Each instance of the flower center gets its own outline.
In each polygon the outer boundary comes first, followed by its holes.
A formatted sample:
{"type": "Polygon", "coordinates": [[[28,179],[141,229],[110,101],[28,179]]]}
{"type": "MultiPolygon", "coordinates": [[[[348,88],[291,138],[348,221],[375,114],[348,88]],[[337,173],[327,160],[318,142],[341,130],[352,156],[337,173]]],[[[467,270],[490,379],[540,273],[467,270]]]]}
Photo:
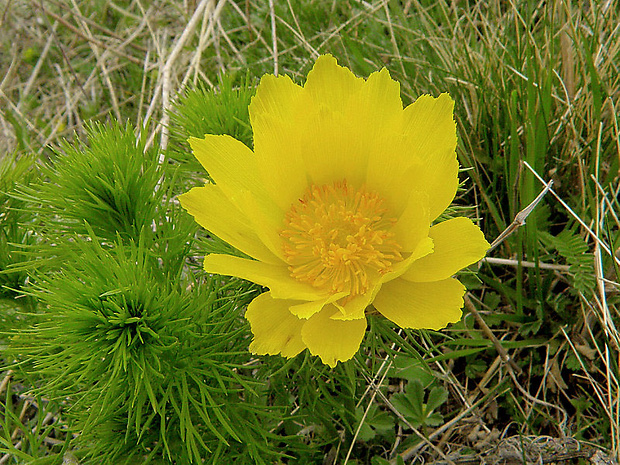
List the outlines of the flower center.
{"type": "Polygon", "coordinates": [[[285,227],[280,234],[284,240],[283,249],[291,276],[299,281],[306,282],[317,288],[322,288],[331,293],[347,292],[350,297],[364,293],[378,276],[390,271],[393,263],[402,260],[399,244],[393,239],[394,235],[390,230],[397,219],[385,216],[386,210],[383,206],[383,199],[364,187],[356,189],[347,184],[346,180],[332,185],[310,186],[303,198],[293,204],[285,217],[285,227]]]}

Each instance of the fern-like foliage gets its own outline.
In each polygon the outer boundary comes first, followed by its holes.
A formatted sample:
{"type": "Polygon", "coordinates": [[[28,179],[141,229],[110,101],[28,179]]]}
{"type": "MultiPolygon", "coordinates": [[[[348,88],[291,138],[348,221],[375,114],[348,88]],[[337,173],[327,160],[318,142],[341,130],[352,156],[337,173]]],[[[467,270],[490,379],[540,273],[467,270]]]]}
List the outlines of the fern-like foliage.
{"type": "Polygon", "coordinates": [[[570,267],[569,271],[572,277],[574,290],[579,292],[586,293],[591,292],[596,283],[595,277],[593,256],[590,252],[590,247],[586,241],[572,229],[567,227],[561,232],[555,236],[543,231],[539,232],[540,237],[544,245],[549,248],[555,249],[570,267]]]}

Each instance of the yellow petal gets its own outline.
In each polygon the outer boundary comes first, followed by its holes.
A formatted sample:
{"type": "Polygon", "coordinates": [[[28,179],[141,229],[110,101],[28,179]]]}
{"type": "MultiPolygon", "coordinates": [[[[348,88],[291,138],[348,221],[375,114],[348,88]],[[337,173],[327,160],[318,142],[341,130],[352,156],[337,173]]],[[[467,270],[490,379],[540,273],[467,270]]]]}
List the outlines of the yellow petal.
{"type": "Polygon", "coordinates": [[[420,282],[437,281],[445,279],[453,275],[461,269],[479,260],[483,257],[490,246],[485,239],[481,230],[469,218],[459,217],[434,225],[429,232],[429,236],[434,240],[434,249],[433,253],[424,257],[412,264],[408,271],[402,275],[402,278],[411,281],[420,282]]]}
{"type": "Polygon", "coordinates": [[[338,66],[335,59],[330,56],[323,56],[318,59],[309,75],[303,90],[287,78],[263,77],[255,99],[250,108],[251,121],[254,131],[255,151],[259,160],[259,172],[271,196],[283,210],[287,210],[294,202],[301,198],[310,183],[318,185],[329,184],[346,178],[355,184],[361,183],[366,169],[363,156],[353,145],[360,145],[355,127],[342,113],[344,102],[348,102],[365,81],[356,77],[348,69],[338,66]]]}
{"type": "Polygon", "coordinates": [[[255,354],[264,355],[268,354],[273,355],[279,354],[288,358],[294,357],[306,348],[301,336],[304,321],[294,316],[287,310],[292,301],[274,299],[269,292],[257,296],[248,306],[245,316],[250,323],[251,328],[254,338],[250,345],[250,351],[255,354]]]}
{"type": "Polygon", "coordinates": [[[385,67],[380,70],[371,74],[363,85],[357,97],[349,108],[349,112],[354,116],[366,122],[369,130],[380,133],[400,119],[403,109],[403,105],[400,96],[400,84],[391,78],[389,72],[385,67]]]}
{"type": "Polygon", "coordinates": [[[459,166],[456,157],[454,149],[446,149],[437,152],[424,163],[409,168],[404,177],[403,183],[412,183],[416,188],[429,193],[429,220],[434,221],[451,204],[456,194],[459,182],[458,177],[458,170],[459,166]]]}
{"type": "Polygon", "coordinates": [[[401,261],[394,264],[391,271],[382,275],[379,281],[381,283],[386,283],[399,277],[403,274],[418,260],[432,253],[434,248],[433,240],[429,237],[422,239],[416,248],[408,257],[401,261]]]}
{"type": "Polygon", "coordinates": [[[367,323],[365,318],[345,321],[330,318],[340,311],[331,305],[325,307],[322,311],[314,315],[303,324],[302,331],[302,339],[312,355],[318,355],[324,363],[334,368],[338,361],[346,361],[352,358],[359,349],[362,340],[366,331],[367,323]]]}
{"type": "Polygon", "coordinates": [[[195,219],[198,224],[218,237],[244,253],[256,259],[273,264],[281,263],[281,260],[270,251],[257,236],[252,226],[238,208],[227,199],[216,185],[209,185],[202,187],[196,187],[178,197],[181,204],[195,219]]]}
{"type": "Polygon", "coordinates": [[[442,93],[436,98],[429,95],[422,95],[404,110],[404,131],[410,141],[415,144],[415,153],[423,159],[433,157],[435,152],[447,149],[455,149],[457,143],[456,126],[453,114],[454,108],[454,100],[446,93],[442,93]]]}
{"type": "Polygon", "coordinates": [[[259,171],[269,194],[284,211],[302,196],[309,184],[323,185],[346,179],[351,185],[360,187],[366,181],[367,161],[370,156],[380,159],[392,157],[391,141],[401,132],[403,111],[399,84],[391,78],[386,68],[374,73],[366,80],[356,77],[347,69],[338,65],[332,56],[322,56],[317,61],[303,89],[287,78],[264,76],[250,108],[259,171]]]}
{"type": "Polygon", "coordinates": [[[253,226],[257,235],[274,256],[278,256],[283,262],[285,258],[282,245],[282,239],[279,235],[284,226],[284,212],[280,209],[270,202],[261,202],[260,198],[250,191],[238,192],[236,199],[238,204],[242,205],[243,210],[253,226]]]}
{"type": "Polygon", "coordinates": [[[256,174],[258,170],[254,154],[249,148],[239,141],[228,135],[206,135],[204,139],[191,137],[189,142],[195,156],[225,195],[234,201],[235,195],[240,191],[248,190],[259,195],[264,195],[264,187],[256,174]]]}
{"type": "Polygon", "coordinates": [[[269,288],[273,297],[277,299],[292,299],[310,301],[325,299],[327,295],[306,284],[291,278],[286,265],[275,265],[228,255],[218,254],[212,254],[205,257],[204,262],[204,269],[210,273],[236,277],[248,280],[269,288]]]}
{"type": "Polygon", "coordinates": [[[366,308],[372,303],[376,296],[380,291],[382,285],[401,276],[414,262],[425,256],[433,252],[433,241],[427,237],[421,240],[415,250],[404,260],[395,264],[390,272],[383,275],[379,278],[373,287],[369,289],[366,293],[356,296],[345,304],[342,305],[336,300],[333,305],[341,311],[332,316],[332,319],[339,320],[346,320],[359,319],[364,317],[366,308]]]}
{"type": "Polygon", "coordinates": [[[368,185],[384,195],[395,211],[400,212],[408,198],[406,194],[413,189],[429,193],[429,216],[431,221],[444,211],[454,198],[458,184],[458,163],[456,157],[456,125],[453,118],[453,101],[448,94],[442,94],[437,99],[427,95],[421,96],[404,110],[402,118],[402,126],[389,145],[390,154],[371,157],[368,162],[368,185]]]}
{"type": "Polygon", "coordinates": [[[348,104],[349,100],[353,94],[361,89],[365,79],[356,77],[348,68],[338,65],[336,59],[330,55],[323,55],[318,58],[308,76],[303,89],[310,93],[311,98],[321,106],[334,110],[339,110],[348,104]]]}
{"type": "Polygon", "coordinates": [[[279,218],[275,221],[280,229],[284,216],[284,212],[273,200],[265,189],[265,185],[257,174],[258,170],[256,158],[253,152],[242,143],[227,135],[207,135],[204,139],[190,138],[189,142],[196,157],[209,173],[222,193],[249,219],[257,234],[274,255],[281,257],[282,252],[279,243],[273,240],[279,229],[275,228],[273,218],[279,218]],[[267,216],[272,220],[269,225],[262,221],[252,222],[257,219],[262,220],[267,216]]]}
{"type": "Polygon", "coordinates": [[[327,111],[317,111],[309,111],[304,124],[311,129],[300,135],[301,145],[301,154],[310,183],[318,186],[340,182],[346,179],[351,185],[359,187],[363,181],[367,168],[367,153],[361,147],[358,130],[344,114],[327,111]]]}
{"type": "Polygon", "coordinates": [[[289,308],[290,312],[300,318],[307,319],[320,311],[327,305],[334,302],[339,299],[346,296],[346,293],[338,293],[331,295],[324,299],[307,302],[300,303],[293,305],[289,308]]]}
{"type": "Polygon", "coordinates": [[[399,84],[390,78],[389,72],[385,69],[373,74],[366,80],[354,76],[348,69],[338,66],[334,58],[326,56],[319,59],[309,76],[303,91],[308,91],[309,97],[308,109],[305,113],[305,127],[310,128],[303,136],[302,155],[310,180],[317,185],[329,184],[345,179],[352,185],[358,187],[367,182],[368,161],[369,157],[383,158],[390,157],[390,142],[400,128],[400,119],[403,112],[399,84]]]}
{"type": "Polygon", "coordinates": [[[450,204],[454,198],[458,185],[458,163],[455,152],[457,143],[456,126],[453,115],[454,101],[448,94],[444,93],[437,98],[426,95],[420,97],[405,109],[404,124],[405,140],[421,163],[420,167],[411,168],[412,174],[417,174],[414,180],[417,184],[417,188],[430,193],[430,218],[433,222],[450,204]]]}
{"type": "Polygon", "coordinates": [[[254,150],[257,158],[259,172],[270,195],[282,209],[287,210],[293,201],[300,197],[307,187],[307,178],[301,154],[300,128],[306,127],[304,119],[307,105],[303,103],[303,89],[292,81],[288,76],[278,77],[266,75],[261,78],[256,94],[253,98],[249,107],[250,120],[254,135],[254,150]]]}
{"type": "Polygon", "coordinates": [[[428,207],[429,199],[429,194],[425,192],[412,191],[403,211],[392,229],[395,234],[395,239],[402,248],[403,252],[410,252],[416,249],[422,240],[428,236],[430,226],[429,211],[428,207]]]}
{"type": "Polygon", "coordinates": [[[423,283],[414,283],[400,279],[396,279],[383,285],[381,290],[375,298],[373,304],[379,312],[399,326],[405,328],[437,330],[443,328],[448,324],[459,321],[462,315],[463,297],[466,288],[456,279],[450,278],[446,280],[423,283]]]}
{"type": "Polygon", "coordinates": [[[377,283],[373,288],[369,289],[366,293],[358,295],[354,297],[343,305],[338,302],[333,303],[339,310],[339,312],[332,316],[332,319],[339,320],[351,320],[364,318],[365,314],[365,310],[372,302],[374,298],[381,288],[381,283],[377,283]]]}
{"type": "Polygon", "coordinates": [[[303,88],[293,82],[289,76],[276,76],[267,74],[262,77],[259,84],[255,95],[252,99],[249,108],[249,112],[252,123],[254,118],[267,114],[278,117],[283,121],[288,121],[298,113],[299,99],[303,92],[303,88]]]}
{"type": "Polygon", "coordinates": [[[384,68],[371,74],[363,83],[360,89],[350,99],[348,105],[340,109],[346,120],[351,122],[352,127],[356,129],[356,136],[364,141],[359,145],[361,153],[367,150],[369,154],[378,150],[382,152],[400,128],[403,111],[402,101],[400,97],[400,84],[391,78],[388,70],[384,68]]]}

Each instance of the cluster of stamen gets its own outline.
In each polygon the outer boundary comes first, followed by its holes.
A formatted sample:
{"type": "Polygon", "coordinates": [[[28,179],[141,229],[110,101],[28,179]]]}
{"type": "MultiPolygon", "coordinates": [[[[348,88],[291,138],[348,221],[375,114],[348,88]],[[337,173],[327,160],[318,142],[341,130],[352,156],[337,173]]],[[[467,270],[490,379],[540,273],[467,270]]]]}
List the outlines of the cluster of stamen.
{"type": "Polygon", "coordinates": [[[380,197],[364,187],[357,189],[350,186],[345,180],[331,185],[311,186],[306,192],[303,198],[294,203],[286,214],[285,227],[280,234],[284,240],[283,248],[291,276],[296,279],[332,293],[346,292],[350,297],[364,293],[378,276],[391,271],[392,264],[401,260],[400,247],[391,231],[396,219],[385,216],[386,210],[380,197]]]}

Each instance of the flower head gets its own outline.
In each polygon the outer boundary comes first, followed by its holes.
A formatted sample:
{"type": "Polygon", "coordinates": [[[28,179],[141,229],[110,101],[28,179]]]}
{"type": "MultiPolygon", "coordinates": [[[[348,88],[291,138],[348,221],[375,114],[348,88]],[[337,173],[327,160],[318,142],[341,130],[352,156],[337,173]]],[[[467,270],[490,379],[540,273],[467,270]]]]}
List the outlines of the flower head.
{"type": "Polygon", "coordinates": [[[254,137],[254,150],[226,135],[208,135],[203,139],[189,139],[195,155],[215,182],[195,188],[179,197],[182,204],[202,226],[252,258],[215,254],[205,257],[204,268],[209,272],[247,279],[270,288],[251,302],[246,312],[254,337],[249,349],[256,354],[279,354],[290,358],[307,349],[331,367],[355,355],[366,332],[366,309],[370,306],[401,327],[439,329],[460,319],[465,287],[452,275],[483,257],[489,246],[480,229],[464,216],[434,224],[438,217],[452,202],[458,186],[457,142],[452,100],[447,93],[435,98],[425,94],[403,109],[398,83],[383,69],[364,80],[338,64],[331,55],[319,57],[302,87],[287,77],[263,76],[249,108],[254,137]]]}

